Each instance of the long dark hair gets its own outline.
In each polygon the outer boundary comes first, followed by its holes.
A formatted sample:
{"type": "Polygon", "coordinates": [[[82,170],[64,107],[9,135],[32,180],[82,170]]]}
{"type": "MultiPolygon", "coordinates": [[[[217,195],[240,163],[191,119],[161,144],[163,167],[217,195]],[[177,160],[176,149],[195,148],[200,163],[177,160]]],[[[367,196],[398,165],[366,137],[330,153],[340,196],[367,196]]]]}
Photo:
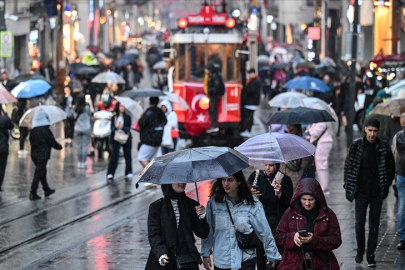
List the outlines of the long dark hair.
{"type": "MultiPolygon", "coordinates": [[[[236,180],[239,183],[237,195],[238,195],[238,201],[235,203],[239,203],[245,200],[249,206],[254,204],[254,200],[248,184],[244,175],[242,171],[238,171],[232,175],[236,180]]],[[[210,197],[214,197],[215,202],[223,203],[224,195],[225,197],[226,193],[224,189],[222,183],[222,179],[224,178],[218,178],[214,184],[213,185],[210,192],[210,197]]]]}
{"type": "Polygon", "coordinates": [[[78,114],[84,113],[83,112],[86,105],[85,96],[85,95],[81,93],[81,94],[78,95],[76,101],[75,108],[75,112],[78,114]]]}

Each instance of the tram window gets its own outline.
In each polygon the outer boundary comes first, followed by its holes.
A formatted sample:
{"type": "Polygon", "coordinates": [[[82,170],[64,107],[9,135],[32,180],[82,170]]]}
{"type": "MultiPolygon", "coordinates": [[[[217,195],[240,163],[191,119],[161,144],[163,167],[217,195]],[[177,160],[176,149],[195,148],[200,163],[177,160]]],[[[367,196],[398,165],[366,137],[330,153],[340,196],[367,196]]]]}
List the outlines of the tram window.
{"type": "Polygon", "coordinates": [[[186,55],[185,57],[186,52],[185,45],[183,44],[177,44],[175,49],[179,52],[178,53],[175,69],[175,78],[178,80],[184,80],[185,78],[185,67],[186,55]]]}

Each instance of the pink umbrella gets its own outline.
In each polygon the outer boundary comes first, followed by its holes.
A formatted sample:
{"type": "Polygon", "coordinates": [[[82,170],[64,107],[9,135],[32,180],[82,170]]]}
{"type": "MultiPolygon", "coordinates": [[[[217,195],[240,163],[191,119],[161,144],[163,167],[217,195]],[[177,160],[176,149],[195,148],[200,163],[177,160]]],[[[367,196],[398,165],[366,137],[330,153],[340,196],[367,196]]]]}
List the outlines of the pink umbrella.
{"type": "Polygon", "coordinates": [[[17,99],[12,95],[11,94],[1,83],[0,85],[0,104],[7,104],[17,102],[17,99]]]}

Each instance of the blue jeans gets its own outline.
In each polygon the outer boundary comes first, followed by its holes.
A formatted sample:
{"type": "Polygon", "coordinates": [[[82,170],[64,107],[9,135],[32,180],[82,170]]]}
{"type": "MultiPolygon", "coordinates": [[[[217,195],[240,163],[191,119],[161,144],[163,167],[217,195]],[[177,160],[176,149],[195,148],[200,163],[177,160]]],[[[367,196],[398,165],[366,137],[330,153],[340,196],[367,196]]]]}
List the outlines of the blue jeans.
{"type": "Polygon", "coordinates": [[[397,175],[396,186],[397,186],[398,194],[398,203],[397,224],[397,229],[400,240],[401,240],[405,241],[405,176],[399,175],[397,175]]]}

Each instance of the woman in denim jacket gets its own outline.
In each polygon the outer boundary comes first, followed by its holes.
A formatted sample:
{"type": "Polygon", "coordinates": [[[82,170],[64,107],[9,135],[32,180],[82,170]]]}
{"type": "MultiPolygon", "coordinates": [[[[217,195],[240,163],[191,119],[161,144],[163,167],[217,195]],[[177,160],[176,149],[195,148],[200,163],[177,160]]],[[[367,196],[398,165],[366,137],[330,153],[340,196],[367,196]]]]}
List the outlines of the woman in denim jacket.
{"type": "Polygon", "coordinates": [[[202,240],[201,254],[203,258],[203,262],[205,269],[226,270],[255,270],[256,258],[255,249],[249,249],[241,250],[238,245],[235,235],[235,229],[243,233],[248,234],[254,230],[258,237],[263,243],[269,264],[280,260],[281,256],[278,252],[274,239],[269,226],[267,222],[263,207],[256,196],[252,195],[242,171],[239,171],[231,176],[217,179],[212,187],[206,211],[208,224],[210,225],[210,233],[208,237],[202,240]],[[228,204],[235,226],[233,226],[228,212],[226,203],[228,204]],[[213,254],[214,263],[212,264],[210,257],[213,254]]]}

